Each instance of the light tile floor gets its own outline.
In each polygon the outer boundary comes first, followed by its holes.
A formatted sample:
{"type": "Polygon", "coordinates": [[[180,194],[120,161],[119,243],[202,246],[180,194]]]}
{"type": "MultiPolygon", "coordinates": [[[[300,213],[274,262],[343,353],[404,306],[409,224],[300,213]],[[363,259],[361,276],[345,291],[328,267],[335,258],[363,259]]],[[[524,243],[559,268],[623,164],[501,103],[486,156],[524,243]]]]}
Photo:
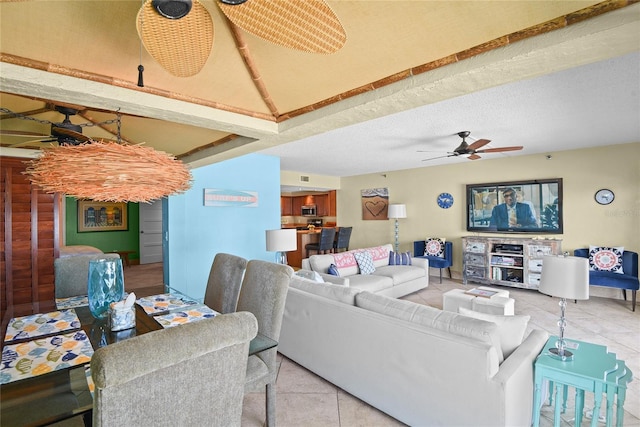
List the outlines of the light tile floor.
{"type": "MultiPolygon", "coordinates": [[[[402,426],[403,424],[370,406],[284,357],[280,356],[277,383],[277,426],[282,427],[353,427],[402,426]]],[[[569,338],[605,345],[629,366],[636,378],[629,384],[625,406],[624,426],[640,427],[640,362],[640,307],[632,313],[630,301],[592,296],[589,300],[568,303],[566,314],[568,322],[565,335],[569,338]]],[[[554,335],[558,334],[557,322],[560,312],[557,299],[546,296],[535,291],[512,288],[507,288],[515,301],[515,314],[527,314],[531,316],[529,327],[543,329],[554,335]]],[[[477,285],[464,285],[458,280],[443,279],[443,284],[438,283],[438,277],[431,276],[429,288],[402,298],[442,309],[442,294],[454,288],[467,289],[477,285]]],[[[128,290],[162,284],[161,264],[144,265],[125,268],[125,284],[128,290]]],[[[265,418],[265,393],[251,393],[245,397],[242,427],[263,426],[265,418]]],[[[574,402],[570,397],[566,413],[562,415],[561,427],[573,425],[574,402]]],[[[548,427],[553,425],[553,409],[545,405],[542,410],[541,426],[548,427]]],[[[594,397],[587,394],[585,406],[592,404],[594,397]]],[[[581,425],[587,426],[591,420],[585,419],[581,425]]],[[[613,296],[618,297],[619,289],[613,296]]]]}

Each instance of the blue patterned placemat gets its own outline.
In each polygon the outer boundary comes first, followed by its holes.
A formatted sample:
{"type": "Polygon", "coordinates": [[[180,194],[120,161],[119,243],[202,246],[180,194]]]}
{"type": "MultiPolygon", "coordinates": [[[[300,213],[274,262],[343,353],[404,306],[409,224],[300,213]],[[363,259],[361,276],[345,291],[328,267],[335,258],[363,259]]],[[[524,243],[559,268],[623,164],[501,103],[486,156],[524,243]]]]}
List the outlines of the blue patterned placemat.
{"type": "Polygon", "coordinates": [[[73,332],[11,345],[5,345],[2,351],[2,366],[0,370],[0,384],[3,384],[83,364],[89,363],[94,351],[88,337],[83,330],[73,332]]]}
{"type": "Polygon", "coordinates": [[[210,308],[205,305],[199,305],[187,308],[186,310],[175,310],[167,314],[156,316],[153,318],[164,328],[168,328],[191,322],[214,317],[219,313],[210,308]]]}
{"type": "Polygon", "coordinates": [[[186,297],[168,293],[169,294],[163,294],[140,298],[136,302],[144,309],[147,314],[153,315],[157,313],[162,313],[177,309],[181,309],[198,304],[198,302],[191,300],[186,297]]]}
{"type": "Polygon", "coordinates": [[[56,308],[59,310],[71,308],[84,306],[88,306],[88,295],[80,295],[82,296],[77,296],[62,298],[56,298],[56,308]]]}
{"type": "Polygon", "coordinates": [[[81,324],[75,310],[69,309],[40,314],[29,315],[10,319],[4,339],[5,343],[17,340],[22,340],[35,338],[40,336],[60,333],[71,330],[80,328],[81,324]]]}

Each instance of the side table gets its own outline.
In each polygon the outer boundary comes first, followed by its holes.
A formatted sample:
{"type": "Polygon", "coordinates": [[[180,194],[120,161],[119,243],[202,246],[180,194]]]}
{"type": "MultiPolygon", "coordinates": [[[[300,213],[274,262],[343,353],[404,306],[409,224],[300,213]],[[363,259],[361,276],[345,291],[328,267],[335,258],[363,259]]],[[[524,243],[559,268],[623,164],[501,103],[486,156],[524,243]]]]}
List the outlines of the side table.
{"type": "Polygon", "coordinates": [[[130,267],[130,261],[129,256],[130,254],[134,254],[137,252],[129,250],[121,251],[113,250],[115,251],[111,251],[111,253],[117,253],[123,261],[124,265],[128,267],[130,267]]]}
{"type": "Polygon", "coordinates": [[[560,414],[566,405],[566,395],[568,387],[576,387],[575,419],[577,424],[581,422],[584,403],[584,391],[594,393],[594,403],[593,416],[591,422],[592,427],[597,427],[603,392],[607,394],[607,426],[611,426],[614,394],[618,394],[618,407],[616,425],[622,425],[623,406],[627,383],[631,378],[631,374],[623,361],[617,360],[615,354],[607,352],[607,346],[572,340],[566,340],[569,344],[577,348],[570,348],[574,355],[573,359],[563,361],[551,355],[548,350],[554,346],[559,337],[551,336],[535,363],[534,385],[534,403],[533,426],[539,427],[542,386],[545,379],[555,386],[555,403],[554,426],[560,426],[560,414]]]}

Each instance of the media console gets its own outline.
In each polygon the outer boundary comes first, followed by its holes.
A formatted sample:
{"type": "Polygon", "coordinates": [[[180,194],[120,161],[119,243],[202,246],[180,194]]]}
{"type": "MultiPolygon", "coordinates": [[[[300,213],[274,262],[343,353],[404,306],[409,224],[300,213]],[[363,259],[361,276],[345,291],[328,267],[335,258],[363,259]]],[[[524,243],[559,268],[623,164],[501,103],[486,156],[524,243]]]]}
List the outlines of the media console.
{"type": "Polygon", "coordinates": [[[557,255],[561,253],[561,240],[557,239],[509,238],[468,236],[462,238],[463,254],[463,283],[473,282],[531,289],[538,289],[542,268],[542,256],[547,255],[557,255]]]}

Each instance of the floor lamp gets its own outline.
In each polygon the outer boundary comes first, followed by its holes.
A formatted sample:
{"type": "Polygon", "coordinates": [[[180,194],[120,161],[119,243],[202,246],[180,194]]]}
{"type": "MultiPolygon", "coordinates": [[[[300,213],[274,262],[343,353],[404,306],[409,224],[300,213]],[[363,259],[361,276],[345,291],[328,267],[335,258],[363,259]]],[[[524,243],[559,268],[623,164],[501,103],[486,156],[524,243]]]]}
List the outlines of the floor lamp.
{"type": "Polygon", "coordinates": [[[278,229],[274,230],[266,230],[266,250],[272,252],[276,252],[276,263],[287,265],[287,257],[286,252],[291,251],[295,251],[297,248],[297,233],[296,229],[278,229]]]}
{"type": "Polygon", "coordinates": [[[566,350],[566,343],[564,339],[564,332],[566,325],[565,311],[566,307],[566,299],[581,300],[587,300],[589,297],[589,267],[588,258],[568,256],[543,256],[541,279],[539,287],[539,292],[555,297],[561,298],[559,303],[561,310],[561,316],[558,322],[560,329],[560,334],[559,339],[556,343],[556,347],[549,350],[554,356],[564,360],[571,360],[573,356],[572,352],[566,350]]]}
{"type": "Polygon", "coordinates": [[[406,204],[389,204],[388,207],[388,218],[395,219],[395,253],[399,252],[399,227],[398,218],[407,218],[406,211],[406,204]]]}

